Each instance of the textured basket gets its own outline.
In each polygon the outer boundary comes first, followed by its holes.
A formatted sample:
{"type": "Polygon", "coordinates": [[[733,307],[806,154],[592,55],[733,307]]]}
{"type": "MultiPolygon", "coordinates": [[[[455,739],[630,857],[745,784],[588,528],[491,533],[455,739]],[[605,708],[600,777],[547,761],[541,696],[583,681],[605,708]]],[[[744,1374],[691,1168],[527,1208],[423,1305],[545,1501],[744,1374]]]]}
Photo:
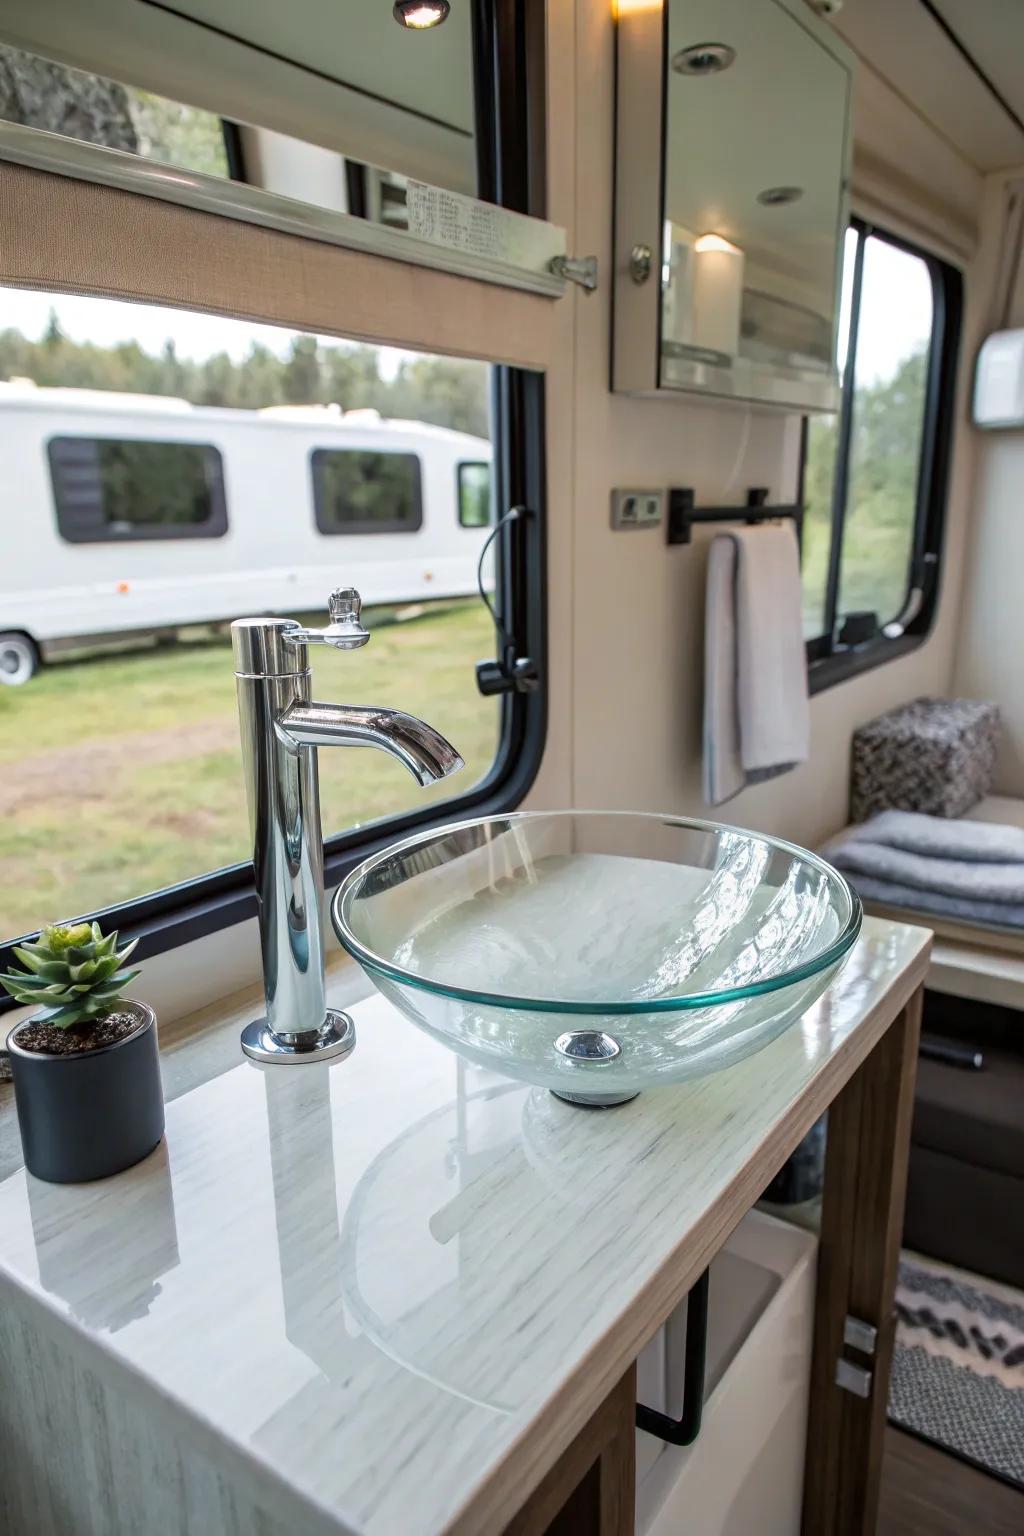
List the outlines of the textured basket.
{"type": "Polygon", "coordinates": [[[901,809],[947,818],[961,817],[991,789],[1000,728],[999,711],[995,703],[962,699],[936,700],[921,698],[879,717],[854,732],[851,767],[851,819],[857,823],[885,809],[901,809]]]}

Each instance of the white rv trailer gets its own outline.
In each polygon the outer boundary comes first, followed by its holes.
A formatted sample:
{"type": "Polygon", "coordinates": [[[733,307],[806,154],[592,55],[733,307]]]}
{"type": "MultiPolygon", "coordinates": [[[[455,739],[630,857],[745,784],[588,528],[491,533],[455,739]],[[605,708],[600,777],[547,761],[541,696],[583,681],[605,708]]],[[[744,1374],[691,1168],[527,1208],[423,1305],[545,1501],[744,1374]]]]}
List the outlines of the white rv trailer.
{"type": "Polygon", "coordinates": [[[382,419],[375,411],[342,412],[338,406],[276,407],[253,411],[198,407],[180,399],[37,386],[19,379],[0,385],[0,458],[4,466],[4,536],[0,580],[0,682],[27,682],[45,654],[69,645],[163,631],[260,612],[280,613],[322,608],[332,585],[355,584],[368,605],[471,594],[490,515],[490,442],[473,436],[418,422],[382,419]]]}

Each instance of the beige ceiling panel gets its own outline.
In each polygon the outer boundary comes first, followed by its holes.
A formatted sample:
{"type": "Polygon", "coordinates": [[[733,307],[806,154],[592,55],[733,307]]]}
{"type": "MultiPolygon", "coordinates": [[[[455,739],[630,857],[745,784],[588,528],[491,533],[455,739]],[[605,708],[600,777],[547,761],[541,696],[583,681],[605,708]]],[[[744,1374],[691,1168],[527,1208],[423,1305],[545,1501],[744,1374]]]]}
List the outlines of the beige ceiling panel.
{"type": "Polygon", "coordinates": [[[289,0],[285,6],[278,0],[174,0],[174,11],[303,66],[469,134],[474,132],[470,4],[457,0],[444,26],[418,33],[400,27],[393,18],[390,0],[289,0]]]}
{"type": "MultiPolygon", "coordinates": [[[[836,17],[835,27],[862,60],[870,63],[880,76],[940,134],[982,172],[1018,162],[1024,157],[1024,135],[919,0],[851,0],[836,17]]],[[[1024,9],[1016,0],[1007,0],[1003,9],[1024,9]]],[[[965,4],[975,5],[978,0],[964,0],[965,4]]]]}
{"type": "Polygon", "coordinates": [[[855,210],[894,223],[926,244],[937,242],[967,257],[975,246],[984,184],[983,176],[925,121],[916,115],[880,76],[864,65],[856,71],[854,89],[853,201],[855,210]]]}
{"type": "Polygon", "coordinates": [[[935,7],[1017,116],[1024,120],[1024,3],[1020,0],[934,0],[935,7]]]}

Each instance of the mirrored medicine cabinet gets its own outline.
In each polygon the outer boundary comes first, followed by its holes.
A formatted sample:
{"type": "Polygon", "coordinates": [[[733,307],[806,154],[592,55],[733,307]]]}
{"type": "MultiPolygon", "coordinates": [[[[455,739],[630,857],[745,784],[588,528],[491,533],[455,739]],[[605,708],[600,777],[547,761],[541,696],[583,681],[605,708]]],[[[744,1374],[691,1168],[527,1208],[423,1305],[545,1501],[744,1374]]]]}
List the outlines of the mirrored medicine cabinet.
{"type": "Polygon", "coordinates": [[[847,223],[852,57],[828,25],[801,0],[622,0],[618,14],[613,386],[622,392],[652,394],[681,391],[801,410],[834,410],[838,403],[836,345],[843,235],[847,223]]]}

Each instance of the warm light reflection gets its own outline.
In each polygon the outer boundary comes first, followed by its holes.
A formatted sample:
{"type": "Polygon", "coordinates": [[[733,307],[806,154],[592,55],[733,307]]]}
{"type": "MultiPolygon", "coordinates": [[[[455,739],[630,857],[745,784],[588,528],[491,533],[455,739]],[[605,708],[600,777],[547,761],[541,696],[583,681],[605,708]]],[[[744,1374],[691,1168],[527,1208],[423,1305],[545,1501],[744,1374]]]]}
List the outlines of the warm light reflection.
{"type": "Polygon", "coordinates": [[[695,242],[694,249],[697,253],[716,251],[726,252],[738,255],[741,254],[739,248],[720,235],[709,233],[700,236],[695,242]]]}
{"type": "Polygon", "coordinates": [[[661,11],[663,4],[663,0],[612,0],[612,13],[616,19],[635,14],[647,14],[661,11]]]}

